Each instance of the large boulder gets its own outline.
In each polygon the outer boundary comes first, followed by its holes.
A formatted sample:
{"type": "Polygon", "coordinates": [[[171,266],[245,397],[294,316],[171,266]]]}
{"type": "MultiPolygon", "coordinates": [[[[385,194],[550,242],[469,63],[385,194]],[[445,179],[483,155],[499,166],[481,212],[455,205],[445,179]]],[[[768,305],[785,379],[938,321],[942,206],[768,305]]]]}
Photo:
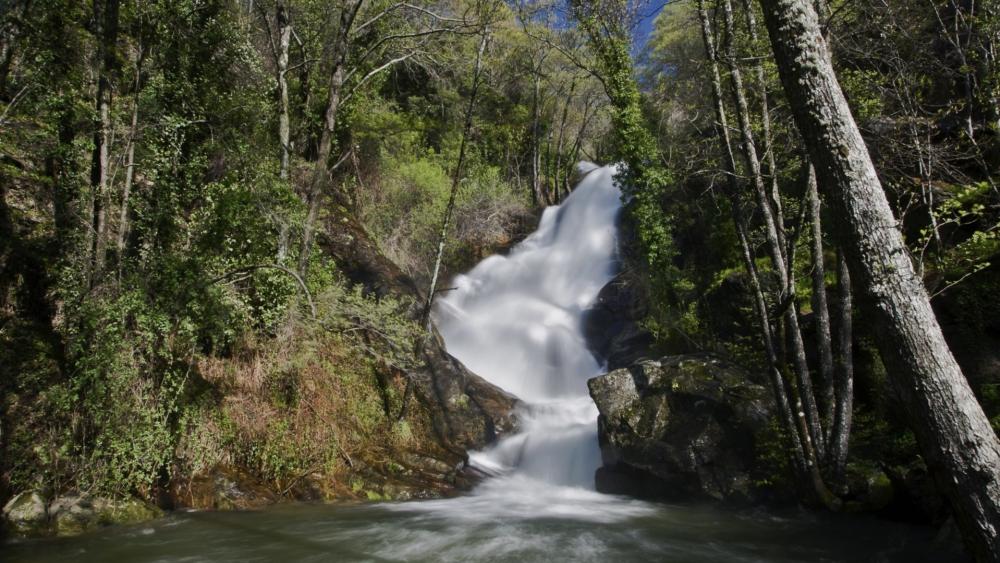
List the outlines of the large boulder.
{"type": "Polygon", "coordinates": [[[47,533],[48,517],[46,509],[46,500],[40,493],[33,491],[19,493],[11,498],[3,508],[3,517],[5,528],[15,535],[24,536],[30,536],[43,535],[47,533]]]}
{"type": "Polygon", "coordinates": [[[39,492],[23,492],[10,499],[3,509],[5,529],[13,535],[25,537],[54,535],[63,536],[76,535],[105,526],[123,524],[136,524],[163,516],[163,511],[155,506],[137,498],[112,499],[81,494],[68,494],[56,497],[49,503],[39,492]]]}
{"type": "Polygon", "coordinates": [[[418,368],[410,372],[417,393],[423,403],[432,406],[431,411],[436,432],[446,445],[461,451],[481,449],[516,430],[517,422],[514,413],[518,400],[514,397],[471,372],[459,361],[445,351],[443,341],[436,331],[432,331],[421,344],[418,352],[422,362],[418,368]]]}
{"type": "Polygon", "coordinates": [[[69,536],[76,535],[105,526],[140,523],[163,516],[163,511],[152,505],[136,498],[112,499],[71,494],[55,498],[48,508],[53,532],[59,536],[69,536]]]}
{"type": "Polygon", "coordinates": [[[765,387],[753,382],[745,371],[711,356],[688,355],[666,357],[658,361],[642,361],[588,381],[590,393],[599,409],[599,438],[604,466],[597,474],[598,491],[666,498],[704,498],[740,502],[753,502],[760,499],[755,472],[756,438],[767,426],[774,406],[765,387]]]}
{"type": "Polygon", "coordinates": [[[641,320],[648,315],[648,298],[646,294],[645,283],[639,279],[633,270],[625,270],[602,288],[590,309],[585,312],[583,318],[583,332],[589,348],[600,362],[605,363],[610,370],[626,367],[646,357],[654,341],[652,334],[641,326],[641,320]]]}

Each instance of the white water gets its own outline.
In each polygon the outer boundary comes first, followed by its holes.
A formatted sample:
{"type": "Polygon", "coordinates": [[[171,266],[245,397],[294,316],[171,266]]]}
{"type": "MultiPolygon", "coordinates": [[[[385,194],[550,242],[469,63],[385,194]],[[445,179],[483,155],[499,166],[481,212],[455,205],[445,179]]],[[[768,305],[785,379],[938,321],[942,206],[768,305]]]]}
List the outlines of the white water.
{"type": "MultiPolygon", "coordinates": [[[[433,315],[449,352],[477,374],[525,401],[520,416],[521,432],[484,451],[471,453],[470,460],[476,466],[494,476],[461,502],[480,505],[478,510],[460,510],[466,518],[473,514],[508,514],[569,517],[579,519],[618,520],[643,511],[642,504],[594,493],[594,474],[601,462],[597,438],[597,409],[588,394],[586,380],[602,373],[602,367],[587,348],[582,331],[582,316],[616,272],[616,220],[621,208],[620,193],[613,183],[614,168],[583,165],[589,174],[560,206],[546,208],[537,230],[505,256],[491,256],[454,281],[455,290],[439,301],[433,315]]],[[[435,503],[421,503],[432,509],[435,503]]]]}

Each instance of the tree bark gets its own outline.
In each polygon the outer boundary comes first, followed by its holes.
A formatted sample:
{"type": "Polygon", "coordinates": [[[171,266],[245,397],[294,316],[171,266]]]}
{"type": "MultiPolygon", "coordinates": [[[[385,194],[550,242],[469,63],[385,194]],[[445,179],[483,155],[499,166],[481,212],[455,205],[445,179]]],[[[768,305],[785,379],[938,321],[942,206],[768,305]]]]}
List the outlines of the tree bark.
{"type": "Polygon", "coordinates": [[[342,9],[337,37],[334,43],[333,54],[333,64],[328,89],[328,100],[324,115],[324,122],[308,191],[306,195],[307,213],[303,226],[303,237],[298,270],[302,277],[306,278],[313,242],[314,228],[324,187],[329,182],[329,159],[332,151],[333,141],[345,78],[350,34],[356,17],[364,0],[357,0],[342,9]]]}
{"type": "Polygon", "coordinates": [[[781,282],[782,289],[781,303],[797,385],[798,395],[802,404],[801,414],[805,415],[812,443],[819,454],[825,452],[824,437],[798,320],[798,315],[792,271],[793,264],[787,260],[784,237],[778,225],[783,223],[783,218],[775,212],[765,184],[755,143],[744,86],[735,48],[735,27],[731,0],[722,0],[726,37],[726,59],[730,72],[733,94],[735,99],[745,161],[749,171],[763,221],[770,257],[781,282]]]}
{"type": "MultiPolygon", "coordinates": [[[[770,115],[770,106],[767,91],[767,83],[763,62],[763,57],[755,57],[753,65],[761,102],[761,120],[765,155],[768,175],[770,176],[770,194],[776,215],[779,217],[783,216],[783,212],[779,186],[770,115]]],[[[742,0],[752,45],[757,46],[760,42],[756,17],[754,13],[752,0],[742,0]]],[[[783,222],[779,220],[776,225],[779,240],[784,248],[786,237],[783,222]]]]}
{"type": "Polygon", "coordinates": [[[541,69],[541,65],[544,60],[544,55],[543,58],[534,70],[532,124],[532,159],[531,178],[532,192],[535,203],[540,206],[545,205],[542,189],[541,180],[540,124],[541,100],[540,75],[541,69]]]}
{"type": "MultiPolygon", "coordinates": [[[[287,78],[290,45],[292,32],[292,28],[289,18],[287,8],[284,1],[279,1],[276,6],[276,17],[278,28],[277,75],[279,108],[278,117],[278,124],[279,142],[281,150],[281,157],[279,175],[280,179],[288,179],[290,149],[289,89],[287,78]]],[[[303,88],[308,88],[308,85],[303,85],[303,88]]]]}
{"type": "Polygon", "coordinates": [[[8,89],[8,81],[15,54],[15,45],[22,33],[29,12],[31,0],[16,0],[6,5],[7,13],[0,15],[0,30],[0,100],[10,101],[8,89]],[[19,12],[15,11],[19,8],[19,12]]]}
{"type": "Polygon", "coordinates": [[[918,278],[863,139],[836,78],[813,6],[805,0],[761,0],[779,73],[797,125],[819,175],[824,178],[823,188],[839,225],[837,232],[851,272],[881,335],[878,345],[894,388],[934,479],[949,501],[966,544],[978,561],[1000,562],[1000,444],[945,341],[922,281],[918,278]]]}
{"type": "Polygon", "coordinates": [[[728,183],[728,192],[734,224],[741,246],[741,254],[747,274],[750,279],[755,311],[761,326],[761,339],[764,346],[772,388],[790,444],[794,463],[801,477],[806,474],[809,463],[806,456],[807,450],[797,428],[796,420],[791,407],[775,349],[774,334],[756,267],[749,243],[739,197],[740,186],[736,173],[736,160],[729,132],[728,120],[724,104],[718,58],[705,1],[698,0],[698,9],[703,41],[709,63],[716,119],[715,127],[728,183]]]}
{"type": "Polygon", "coordinates": [[[96,105],[99,120],[94,135],[94,146],[91,169],[92,211],[91,267],[90,284],[94,285],[104,264],[107,234],[106,218],[107,214],[108,180],[110,147],[113,128],[111,112],[112,96],[111,80],[117,66],[116,47],[119,19],[119,0],[94,0],[94,15],[99,24],[99,56],[101,67],[99,71],[96,105]]]}
{"type": "Polygon", "coordinates": [[[821,385],[820,406],[822,410],[822,417],[825,424],[827,443],[832,432],[832,426],[834,406],[834,378],[832,340],[826,290],[822,224],[821,219],[821,204],[818,191],[815,169],[808,163],[806,194],[811,232],[812,286],[812,305],[816,329],[816,343],[819,361],[819,370],[821,385]]]}
{"type": "Polygon", "coordinates": [[[135,148],[138,136],[138,127],[140,100],[141,76],[141,70],[145,52],[140,44],[136,56],[135,77],[133,87],[133,103],[126,157],[126,164],[125,177],[119,214],[118,230],[116,242],[119,264],[124,254],[125,246],[128,230],[129,206],[135,172],[135,148]]]}
{"type": "MultiPolygon", "coordinates": [[[[569,106],[571,105],[575,91],[576,85],[576,79],[574,78],[571,83],[569,94],[564,104],[561,118],[559,131],[557,139],[556,150],[554,188],[556,204],[561,199],[560,192],[562,185],[561,179],[563,170],[563,164],[562,155],[564,142],[566,123],[568,115],[569,106]]],[[[568,196],[568,189],[566,193],[568,196]]]]}
{"type": "Polygon", "coordinates": [[[836,369],[835,404],[830,443],[829,464],[834,486],[841,487],[845,484],[846,466],[853,410],[853,314],[851,279],[846,259],[843,253],[838,251],[837,262],[839,305],[838,309],[837,344],[838,359],[836,369]]]}
{"type": "Polygon", "coordinates": [[[478,93],[482,66],[482,60],[489,37],[489,29],[483,29],[482,36],[478,50],[474,68],[472,87],[466,112],[458,159],[454,170],[449,198],[439,233],[437,248],[430,286],[423,314],[423,320],[429,332],[431,328],[431,322],[430,315],[434,300],[447,236],[453,213],[457,195],[461,180],[465,157],[468,138],[471,133],[476,98],[478,93]]]}

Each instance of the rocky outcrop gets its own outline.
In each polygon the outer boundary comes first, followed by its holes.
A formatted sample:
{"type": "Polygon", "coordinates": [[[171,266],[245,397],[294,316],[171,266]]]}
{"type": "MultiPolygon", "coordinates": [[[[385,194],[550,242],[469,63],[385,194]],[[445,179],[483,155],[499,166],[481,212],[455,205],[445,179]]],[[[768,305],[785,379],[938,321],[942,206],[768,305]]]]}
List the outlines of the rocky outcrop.
{"type": "Polygon", "coordinates": [[[33,491],[18,494],[11,498],[3,508],[3,518],[6,529],[17,535],[26,536],[43,535],[46,531],[48,520],[46,502],[40,493],[33,491]]]}
{"type": "MultiPolygon", "coordinates": [[[[422,402],[433,419],[435,430],[441,440],[443,449],[464,458],[467,449],[481,449],[503,435],[513,431],[516,423],[513,413],[517,402],[515,398],[466,369],[464,365],[446,352],[440,335],[433,331],[419,343],[417,353],[421,364],[407,375],[414,384],[414,395],[422,402]]],[[[381,297],[388,296],[410,300],[413,304],[411,315],[419,317],[425,297],[413,281],[395,264],[383,255],[344,201],[331,201],[323,230],[317,240],[320,249],[336,262],[338,268],[352,283],[361,285],[365,291],[381,297]]]]}
{"type": "MultiPolygon", "coordinates": [[[[512,414],[516,399],[472,373],[446,352],[440,336],[434,331],[419,344],[418,355],[424,363],[409,374],[416,385],[419,399],[432,401],[432,412],[441,411],[435,422],[442,438],[462,449],[481,448],[514,427],[512,414]]],[[[351,283],[361,285],[365,291],[379,297],[388,296],[410,300],[413,304],[412,314],[415,318],[421,314],[425,297],[414,282],[395,264],[384,256],[342,199],[332,197],[323,231],[318,236],[317,243],[324,254],[334,259],[338,268],[351,283]]]]}
{"type": "Polygon", "coordinates": [[[17,536],[44,536],[48,535],[67,536],[76,535],[102,527],[111,525],[140,523],[163,516],[162,510],[137,498],[114,499],[75,494],[60,496],[49,502],[37,490],[16,495],[3,508],[4,525],[7,531],[17,536]]]}
{"type": "Polygon", "coordinates": [[[648,314],[648,300],[645,294],[645,284],[630,271],[625,271],[617,276],[601,290],[591,308],[585,312],[583,319],[583,332],[589,347],[599,361],[606,364],[609,370],[625,367],[645,358],[653,343],[653,336],[640,326],[640,321],[648,314]]]}
{"type": "Polygon", "coordinates": [[[590,393],[599,409],[599,437],[604,465],[597,475],[597,490],[648,497],[675,498],[707,498],[750,503],[759,499],[760,493],[755,484],[755,438],[767,426],[772,410],[770,396],[765,387],[752,382],[748,374],[735,366],[709,356],[668,356],[658,361],[643,361],[588,381],[590,393]]]}
{"type": "Polygon", "coordinates": [[[425,404],[436,406],[431,411],[436,431],[449,445],[461,450],[463,457],[465,450],[480,449],[502,437],[515,431],[517,422],[514,413],[517,399],[471,372],[459,361],[445,351],[443,342],[436,331],[426,337],[420,346],[419,357],[423,360],[421,366],[409,374],[415,384],[417,394],[425,404]]]}

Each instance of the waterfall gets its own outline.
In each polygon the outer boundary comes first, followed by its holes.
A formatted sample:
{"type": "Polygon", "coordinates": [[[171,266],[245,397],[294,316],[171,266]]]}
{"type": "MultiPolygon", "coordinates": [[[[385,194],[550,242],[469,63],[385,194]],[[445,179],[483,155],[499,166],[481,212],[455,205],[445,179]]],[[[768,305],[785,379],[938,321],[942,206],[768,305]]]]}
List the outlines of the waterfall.
{"type": "Polygon", "coordinates": [[[526,404],[520,414],[521,431],[487,450],[470,454],[471,463],[488,472],[543,484],[593,489],[594,473],[601,463],[597,439],[597,409],[588,395],[586,380],[602,373],[602,368],[586,345],[582,330],[582,316],[616,272],[616,220],[621,208],[620,193],[613,183],[614,168],[582,164],[581,171],[589,173],[561,205],[546,208],[537,230],[505,256],[491,256],[454,280],[454,290],[438,301],[433,316],[450,353],[478,375],[520,398],[526,404]]]}

